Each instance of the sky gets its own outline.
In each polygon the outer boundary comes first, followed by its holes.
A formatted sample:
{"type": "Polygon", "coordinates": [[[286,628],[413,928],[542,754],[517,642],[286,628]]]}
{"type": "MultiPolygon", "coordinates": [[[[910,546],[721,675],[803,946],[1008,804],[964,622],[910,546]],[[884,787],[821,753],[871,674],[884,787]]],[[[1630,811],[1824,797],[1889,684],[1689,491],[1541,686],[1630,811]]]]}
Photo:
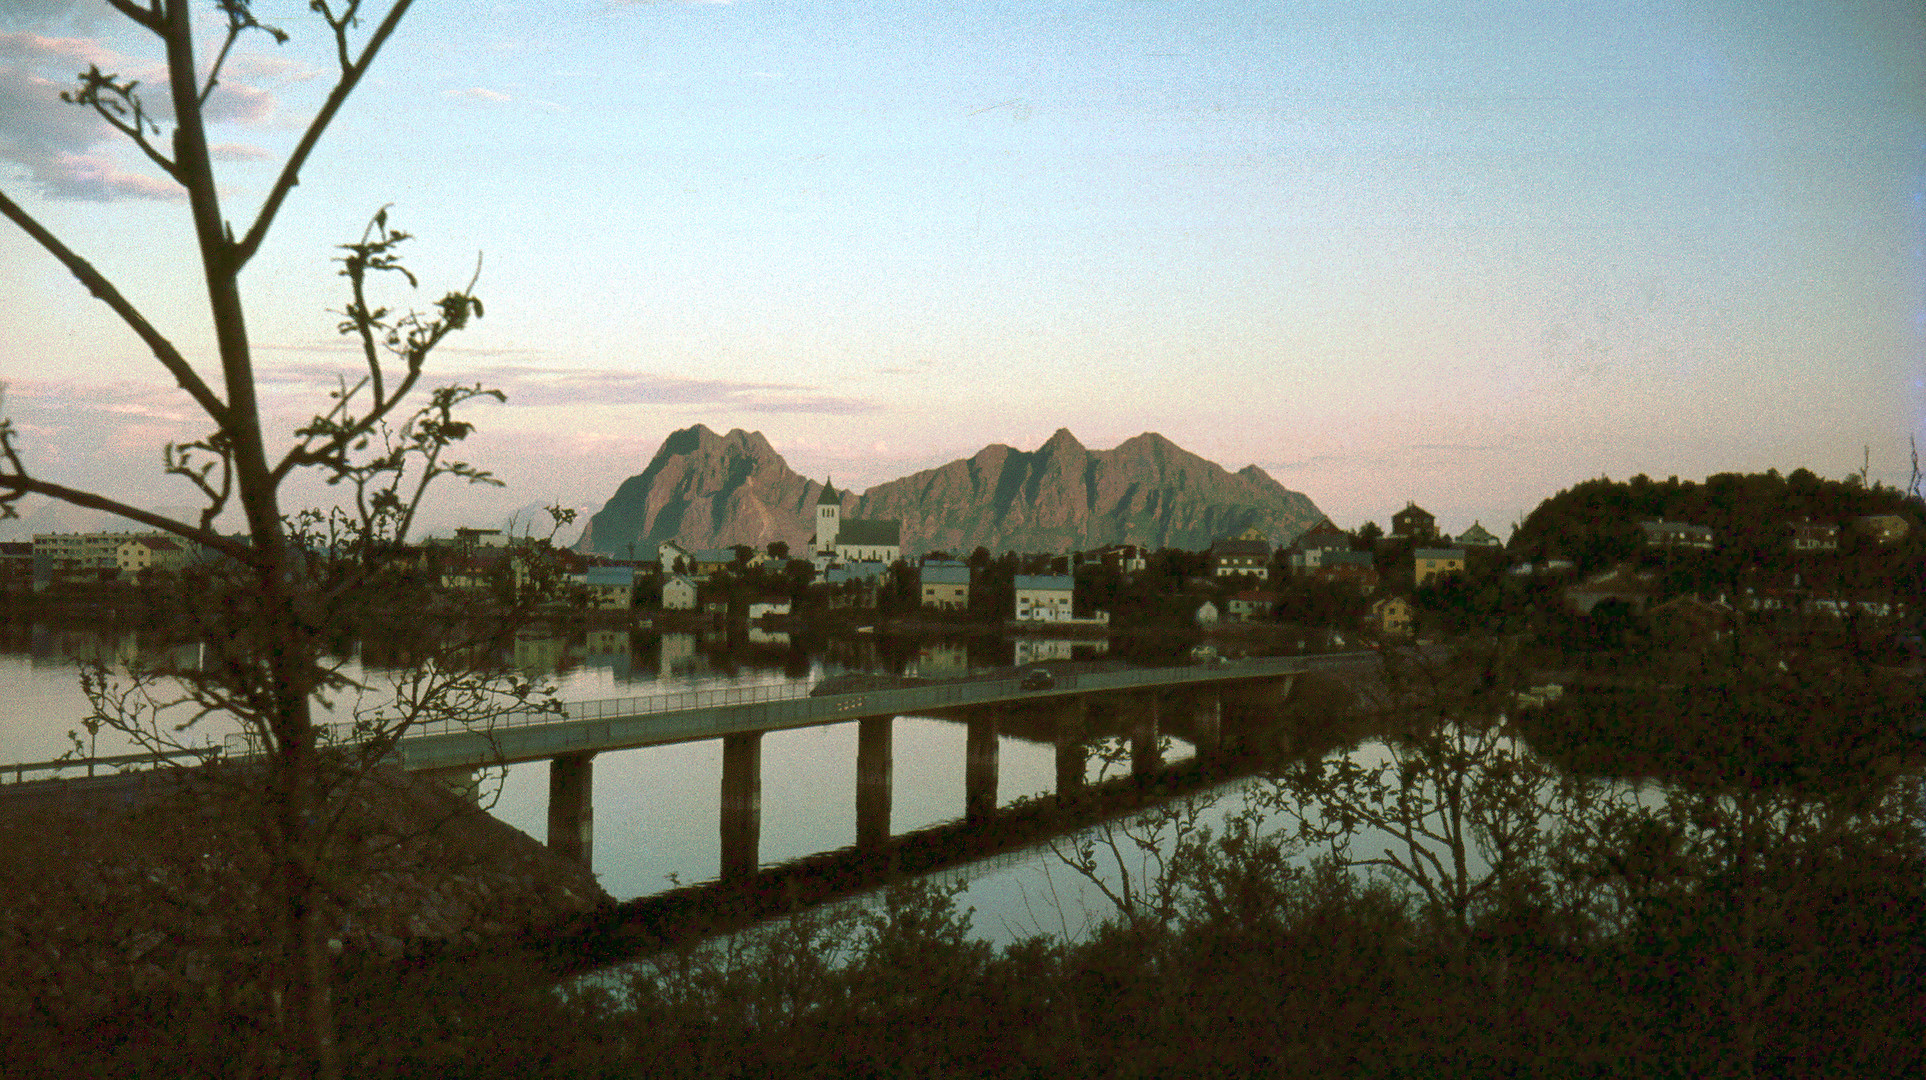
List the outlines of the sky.
{"type": "MultiPolygon", "coordinates": [[[[1480,521],[1502,536],[1543,498],[1588,478],[1808,469],[1906,485],[1910,436],[1926,440],[1926,16],[1917,2],[1165,2],[1161,0],[885,1],[418,3],[319,146],[243,283],[272,432],[290,433],[355,361],[334,329],[344,294],[331,257],[387,205],[423,286],[388,300],[423,307],[476,272],[487,315],[434,354],[432,378],[502,388],[509,400],[476,408],[465,456],[508,486],[437,490],[424,520],[495,525],[511,508],[550,502],[597,510],[676,428],[760,430],[797,471],[859,490],[1002,443],[1033,450],[1062,427],[1096,450],[1152,430],[1232,470],[1255,463],[1349,529],[1417,502],[1454,533],[1480,521]]],[[[91,63],[159,88],[165,68],[151,41],[100,0],[0,2],[0,187],[111,277],[207,371],[213,353],[184,200],[136,148],[57,94],[91,63]]],[[[37,475],[158,508],[191,504],[186,485],[160,476],[161,447],[208,428],[133,335],[21,231],[0,221],[0,404],[37,475]]],[[[259,0],[255,12],[292,39],[243,38],[210,101],[225,213],[243,229],[333,79],[328,39],[303,0],[259,0]]],[[[207,3],[201,62],[218,47],[220,23],[207,3]]]]}

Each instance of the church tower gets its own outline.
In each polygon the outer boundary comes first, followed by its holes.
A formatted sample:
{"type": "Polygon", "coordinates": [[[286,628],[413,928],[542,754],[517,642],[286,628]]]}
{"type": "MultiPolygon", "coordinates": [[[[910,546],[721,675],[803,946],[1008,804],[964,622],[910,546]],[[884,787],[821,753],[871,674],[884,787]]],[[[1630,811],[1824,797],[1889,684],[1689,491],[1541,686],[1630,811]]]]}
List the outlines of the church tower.
{"type": "Polygon", "coordinates": [[[833,481],[825,483],[817,501],[815,545],[816,552],[834,553],[840,528],[840,496],[835,492],[833,481]]]}

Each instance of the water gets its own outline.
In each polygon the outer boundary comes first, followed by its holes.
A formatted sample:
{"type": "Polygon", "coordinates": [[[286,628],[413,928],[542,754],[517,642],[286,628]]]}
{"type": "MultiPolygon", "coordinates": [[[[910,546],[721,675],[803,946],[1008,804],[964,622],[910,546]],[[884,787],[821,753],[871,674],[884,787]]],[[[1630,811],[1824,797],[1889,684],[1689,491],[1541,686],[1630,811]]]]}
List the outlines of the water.
{"type": "MultiPolygon", "coordinates": [[[[525,637],[516,645],[515,660],[527,672],[551,680],[562,700],[579,701],[729,686],[805,683],[846,671],[899,670],[935,678],[1012,661],[1015,644],[870,640],[830,643],[806,653],[779,639],[734,643],[687,634],[645,635],[600,631],[568,638],[525,637]]],[[[594,863],[603,888],[620,900],[715,878],[720,864],[721,742],[712,740],[599,754],[594,761],[594,863]]],[[[111,729],[90,740],[82,725],[90,707],[76,680],[80,660],[103,660],[121,665],[165,653],[180,663],[198,654],[194,645],[160,645],[129,632],[39,625],[0,639],[0,763],[50,760],[72,749],[71,731],[97,756],[134,752],[140,749],[111,729]]],[[[760,858],[765,865],[847,846],[856,840],[856,724],[845,724],[770,733],[763,738],[760,858]]],[[[965,726],[933,717],[903,716],[894,720],[891,828],[896,834],[958,819],[964,814],[965,726]]],[[[495,817],[538,839],[546,838],[548,765],[540,762],[515,765],[491,778],[495,817]]],[[[999,740],[998,804],[1055,791],[1054,747],[1006,735],[999,740]]],[[[963,902],[979,904],[986,926],[1024,925],[1023,906],[1057,886],[1042,880],[1017,886],[973,883],[963,902]]],[[[234,729],[213,716],[182,738],[197,745],[217,745],[234,729]]],[[[1071,656],[1070,642],[1026,644],[1027,655],[1071,656]]],[[[376,684],[383,673],[349,659],[343,673],[376,684]]],[[[1166,761],[1189,755],[1189,745],[1172,739],[1166,761]]],[[[1104,767],[1101,754],[1092,754],[1088,775],[1095,780],[1104,767]]],[[[345,717],[352,703],[340,699],[330,715],[345,717]]],[[[1095,646],[1078,641],[1079,654],[1095,646]]]]}

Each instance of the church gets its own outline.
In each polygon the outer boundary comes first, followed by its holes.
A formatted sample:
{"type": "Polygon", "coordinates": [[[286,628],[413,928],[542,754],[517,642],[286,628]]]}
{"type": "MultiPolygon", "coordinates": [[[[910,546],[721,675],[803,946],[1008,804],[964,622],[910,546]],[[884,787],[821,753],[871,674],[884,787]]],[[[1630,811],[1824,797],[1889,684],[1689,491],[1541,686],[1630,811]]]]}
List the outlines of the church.
{"type": "Polygon", "coordinates": [[[893,563],[902,557],[900,520],[844,519],[841,515],[841,497],[827,481],[816,502],[816,531],[810,543],[811,550],[819,559],[832,558],[838,562],[870,562],[893,563]]]}

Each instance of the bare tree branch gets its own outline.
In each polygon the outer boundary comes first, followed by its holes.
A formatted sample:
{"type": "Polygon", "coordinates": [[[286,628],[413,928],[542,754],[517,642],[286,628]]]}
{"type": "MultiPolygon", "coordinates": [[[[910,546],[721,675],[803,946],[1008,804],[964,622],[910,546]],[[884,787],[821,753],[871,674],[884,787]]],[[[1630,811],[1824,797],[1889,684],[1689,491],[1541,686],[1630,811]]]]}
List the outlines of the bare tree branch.
{"type": "Polygon", "coordinates": [[[163,19],[160,8],[160,0],[153,0],[149,7],[145,8],[140,7],[131,0],[108,0],[106,1],[127,18],[157,34],[162,33],[163,19]]]}
{"type": "Polygon", "coordinates": [[[338,51],[342,65],[342,77],[310,123],[297,147],[289,158],[252,225],[232,251],[237,267],[249,261],[258,249],[287,195],[299,182],[299,173],[310,153],[342,104],[352,92],[413,1],[398,0],[363,48],[358,59],[348,63],[346,44],[346,29],[353,24],[359,4],[356,0],[338,20],[331,14],[323,0],[316,0],[314,5],[328,20],[336,35],[338,51]]]}
{"type": "Polygon", "coordinates": [[[118,315],[148,346],[156,358],[217,424],[227,424],[228,408],[167,338],[158,331],[118,290],[112,283],[86,260],[77,255],[22,208],[0,191],[0,211],[67,267],[77,280],[118,315]]]}

